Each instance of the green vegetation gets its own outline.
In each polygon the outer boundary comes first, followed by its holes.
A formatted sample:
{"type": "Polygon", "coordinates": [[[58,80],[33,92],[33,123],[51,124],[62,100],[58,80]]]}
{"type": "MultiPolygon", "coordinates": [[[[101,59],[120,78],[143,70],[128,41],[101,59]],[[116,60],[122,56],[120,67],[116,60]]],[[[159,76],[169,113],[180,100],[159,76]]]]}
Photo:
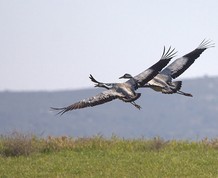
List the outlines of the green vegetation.
{"type": "Polygon", "coordinates": [[[177,140],[166,141],[160,138],[146,139],[133,139],[129,140],[120,138],[113,136],[109,139],[104,138],[101,136],[97,136],[90,138],[73,138],[64,136],[60,137],[54,137],[42,138],[29,134],[13,133],[13,134],[0,137],[0,177],[218,177],[218,139],[209,140],[205,139],[201,141],[175,141],[177,140]]]}

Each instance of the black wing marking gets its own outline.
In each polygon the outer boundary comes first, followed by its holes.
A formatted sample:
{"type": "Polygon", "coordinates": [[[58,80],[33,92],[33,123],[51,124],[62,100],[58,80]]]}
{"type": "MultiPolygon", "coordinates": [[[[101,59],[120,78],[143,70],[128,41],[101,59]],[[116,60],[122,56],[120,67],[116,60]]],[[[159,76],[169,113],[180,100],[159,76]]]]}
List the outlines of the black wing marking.
{"type": "Polygon", "coordinates": [[[59,111],[58,114],[62,115],[67,112],[73,110],[79,109],[87,107],[91,107],[105,103],[113,100],[119,97],[119,93],[118,93],[114,90],[107,90],[103,92],[102,92],[95,96],[85,99],[82,100],[66,107],[60,108],[51,107],[52,110],[56,110],[59,111]]]}
{"type": "Polygon", "coordinates": [[[215,44],[210,40],[206,40],[204,39],[196,49],[187,54],[182,57],[177,59],[169,65],[162,71],[161,70],[161,74],[164,74],[170,76],[175,79],[176,78],[179,76],[192,65],[197,58],[207,49],[213,47],[214,47],[215,44]]]}
{"type": "Polygon", "coordinates": [[[134,78],[140,85],[141,86],[142,86],[147,83],[157,75],[170,61],[175,55],[178,52],[175,52],[175,48],[173,49],[172,50],[170,46],[166,52],[165,46],[160,60],[149,68],[139,74],[134,77],[134,78]]]}

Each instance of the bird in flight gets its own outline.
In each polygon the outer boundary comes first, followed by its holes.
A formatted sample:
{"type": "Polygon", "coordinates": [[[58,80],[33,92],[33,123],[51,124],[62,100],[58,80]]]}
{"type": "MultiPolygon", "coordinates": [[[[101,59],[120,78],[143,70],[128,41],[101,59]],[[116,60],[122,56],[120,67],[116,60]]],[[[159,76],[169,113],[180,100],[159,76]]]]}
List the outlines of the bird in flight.
{"type": "Polygon", "coordinates": [[[87,107],[91,107],[105,103],[116,99],[120,99],[122,101],[130,103],[136,107],[138,109],[142,108],[133,101],[137,100],[141,95],[141,93],[137,93],[135,92],[138,88],[139,87],[144,85],[147,83],[161,71],[170,61],[175,55],[176,54],[175,49],[171,49],[171,46],[167,51],[164,46],[164,49],[160,60],[150,67],[137,75],[133,77],[130,75],[126,75],[122,77],[130,79],[125,82],[121,83],[103,83],[96,81],[90,74],[90,79],[96,82],[96,86],[105,88],[108,89],[94,96],[82,100],[65,107],[60,108],[52,107],[50,108],[53,110],[59,111],[58,114],[62,115],[67,112],[73,110],[79,109],[87,107]]]}
{"type": "Polygon", "coordinates": [[[165,94],[171,94],[175,93],[180,94],[186,96],[192,97],[192,94],[184,92],[180,90],[182,86],[182,81],[172,81],[172,79],[174,79],[181,75],[185,70],[187,70],[204,51],[209,48],[214,47],[215,44],[212,41],[208,40],[203,40],[198,47],[189,53],[177,59],[170,64],[161,71],[154,77],[146,83],[143,85],[139,85],[139,88],[150,88],[158,92],[161,92],[165,94]]]}
{"type": "Polygon", "coordinates": [[[214,47],[215,44],[210,40],[203,40],[198,47],[189,53],[177,59],[170,64],[166,67],[157,75],[155,77],[142,87],[148,87],[158,92],[161,92],[165,94],[171,94],[175,93],[180,94],[186,96],[192,97],[192,94],[188,93],[186,93],[180,90],[182,86],[182,81],[172,81],[172,79],[174,79],[181,75],[184,71],[186,71],[205,50],[209,48],[214,47]]]}

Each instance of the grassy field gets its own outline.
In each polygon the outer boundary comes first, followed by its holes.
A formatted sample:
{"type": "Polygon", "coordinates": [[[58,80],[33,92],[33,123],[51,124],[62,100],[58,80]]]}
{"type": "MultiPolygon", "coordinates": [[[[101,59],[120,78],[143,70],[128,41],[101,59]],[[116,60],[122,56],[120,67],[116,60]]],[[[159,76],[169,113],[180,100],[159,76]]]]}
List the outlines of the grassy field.
{"type": "Polygon", "coordinates": [[[97,136],[89,138],[84,138],[56,137],[41,138],[28,134],[13,133],[9,135],[0,137],[0,177],[87,177],[161,177],[218,177],[218,139],[210,140],[206,139],[194,142],[188,141],[178,141],[174,140],[166,141],[160,138],[128,140],[113,136],[109,139],[106,139],[101,136],[97,136]]]}

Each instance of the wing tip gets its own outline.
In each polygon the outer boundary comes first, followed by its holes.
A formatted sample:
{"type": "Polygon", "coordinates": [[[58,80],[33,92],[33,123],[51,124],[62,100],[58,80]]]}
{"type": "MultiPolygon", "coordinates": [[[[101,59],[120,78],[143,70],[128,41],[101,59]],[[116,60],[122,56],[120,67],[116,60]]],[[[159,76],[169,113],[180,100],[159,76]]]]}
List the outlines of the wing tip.
{"type": "Polygon", "coordinates": [[[161,58],[161,60],[169,60],[176,56],[177,52],[177,50],[176,52],[174,47],[172,50],[171,45],[168,49],[167,51],[165,45],[164,48],[161,58]]]}
{"type": "Polygon", "coordinates": [[[55,115],[60,115],[61,116],[66,112],[68,111],[66,107],[61,108],[51,107],[49,108],[53,111],[60,111],[55,115]]]}
{"type": "Polygon", "coordinates": [[[199,44],[200,45],[196,48],[199,49],[206,49],[210,48],[215,47],[215,43],[213,42],[214,41],[206,38],[199,44]]]}

